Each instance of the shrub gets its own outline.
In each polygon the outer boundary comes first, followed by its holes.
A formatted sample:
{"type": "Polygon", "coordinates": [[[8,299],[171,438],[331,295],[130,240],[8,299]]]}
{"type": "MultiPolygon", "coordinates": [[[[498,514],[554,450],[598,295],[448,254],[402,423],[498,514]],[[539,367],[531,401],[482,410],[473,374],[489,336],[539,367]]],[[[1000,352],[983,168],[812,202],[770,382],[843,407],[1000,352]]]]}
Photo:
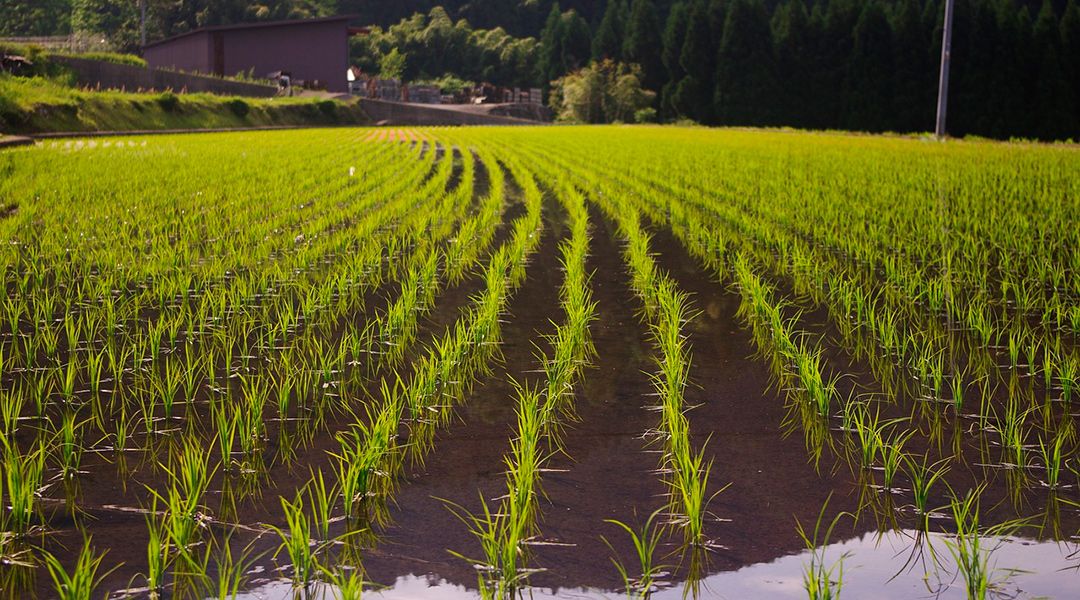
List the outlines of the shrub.
{"type": "Polygon", "coordinates": [[[337,103],[332,100],[325,100],[317,103],[318,110],[327,118],[332,119],[336,117],[337,103]]]}
{"type": "Polygon", "coordinates": [[[236,98],[234,99],[230,99],[224,103],[233,114],[242,119],[248,115],[250,111],[250,105],[243,99],[236,98]]]}
{"type": "Polygon", "coordinates": [[[136,55],[104,52],[67,53],[53,53],[60,56],[69,56],[75,58],[98,61],[131,66],[144,67],[148,66],[147,62],[142,58],[136,55]]]}
{"type": "Polygon", "coordinates": [[[174,112],[178,110],[180,103],[180,99],[176,94],[171,91],[165,91],[158,96],[157,100],[156,100],[160,107],[167,112],[174,112]]]}
{"type": "Polygon", "coordinates": [[[657,119],[657,112],[655,108],[649,107],[637,110],[634,114],[634,119],[636,123],[654,123],[657,119]]]}

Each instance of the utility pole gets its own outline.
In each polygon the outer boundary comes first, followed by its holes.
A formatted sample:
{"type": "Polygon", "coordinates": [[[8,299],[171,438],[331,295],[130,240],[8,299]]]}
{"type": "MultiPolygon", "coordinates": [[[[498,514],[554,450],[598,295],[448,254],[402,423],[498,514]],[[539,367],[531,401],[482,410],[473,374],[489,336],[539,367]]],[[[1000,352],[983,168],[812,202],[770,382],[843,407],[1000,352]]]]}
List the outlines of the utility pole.
{"type": "Polygon", "coordinates": [[[147,31],[146,27],[147,7],[146,0],[139,0],[140,8],[140,32],[141,46],[145,47],[147,43],[147,31]]]}
{"type": "Polygon", "coordinates": [[[946,119],[948,96],[950,62],[951,56],[951,45],[953,18],[954,0],[946,0],[945,7],[941,60],[939,80],[939,87],[935,133],[936,137],[940,140],[946,136],[946,119]]]}

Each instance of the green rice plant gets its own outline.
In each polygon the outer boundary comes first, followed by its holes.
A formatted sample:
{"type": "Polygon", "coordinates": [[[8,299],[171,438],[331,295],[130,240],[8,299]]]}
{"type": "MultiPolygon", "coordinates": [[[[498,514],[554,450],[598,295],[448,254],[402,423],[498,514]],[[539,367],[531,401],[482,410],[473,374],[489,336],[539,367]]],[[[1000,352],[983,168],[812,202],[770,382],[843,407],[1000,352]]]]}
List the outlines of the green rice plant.
{"type": "Polygon", "coordinates": [[[843,563],[850,556],[846,553],[835,559],[831,564],[827,564],[826,550],[835,528],[844,516],[852,516],[848,513],[841,513],[835,516],[824,531],[822,529],[829,500],[827,499],[818,515],[813,531],[809,533],[796,518],[796,530],[810,556],[809,563],[804,565],[803,584],[810,600],[834,600],[840,597],[843,585],[844,568],[843,563]]]}
{"type": "Polygon", "coordinates": [[[956,527],[956,535],[945,543],[956,563],[959,573],[963,580],[966,595],[969,600],[982,600],[987,598],[991,583],[991,568],[989,564],[990,553],[983,546],[983,533],[979,527],[979,500],[983,488],[977,488],[967,492],[963,498],[953,495],[950,501],[950,505],[954,523],[956,527]]]}
{"type": "Polygon", "coordinates": [[[1026,442],[1027,428],[1025,424],[1026,418],[1029,411],[1021,411],[1019,407],[1019,400],[1016,396],[1010,395],[1006,402],[1004,414],[998,421],[997,429],[1000,436],[1004,454],[1003,459],[1007,461],[1005,465],[1021,470],[1027,466],[1027,450],[1026,442]]]}
{"type": "Polygon", "coordinates": [[[148,488],[152,496],[163,505],[166,514],[165,521],[171,543],[188,563],[192,559],[191,548],[196,543],[199,532],[206,518],[203,498],[216,469],[210,469],[209,456],[202,444],[195,438],[189,437],[184,440],[182,449],[170,457],[170,464],[159,465],[169,478],[169,486],[164,495],[153,489],[148,488]]]}
{"type": "MultiPolygon", "coordinates": [[[[605,522],[618,526],[630,536],[634,549],[639,575],[633,577],[628,567],[616,556],[610,559],[622,578],[628,598],[646,597],[656,588],[656,584],[666,575],[666,566],[655,562],[657,549],[665,533],[665,527],[656,521],[665,509],[658,509],[649,516],[639,531],[619,520],[606,519],[605,522]]],[[[617,554],[614,547],[605,536],[600,537],[612,552],[617,554]]]]}
{"type": "Polygon", "coordinates": [[[91,600],[95,589],[108,574],[108,572],[99,575],[98,572],[104,559],[104,554],[97,555],[91,545],[91,540],[88,536],[84,541],[83,548],[69,574],[61,562],[52,553],[43,552],[43,559],[53,584],[56,597],[60,600],[91,600]]]}
{"type": "Polygon", "coordinates": [[[283,550],[289,556],[292,570],[291,578],[294,586],[307,590],[320,570],[315,548],[317,544],[311,538],[311,522],[305,511],[303,494],[298,493],[293,503],[285,498],[280,499],[287,526],[287,531],[274,526],[268,526],[281,538],[281,544],[274,555],[275,560],[283,550]]]}
{"type": "Polygon", "coordinates": [[[46,450],[40,443],[24,454],[19,449],[12,438],[4,437],[0,441],[3,445],[3,469],[4,490],[7,495],[7,501],[3,509],[0,529],[17,537],[25,536],[30,533],[38,515],[37,497],[42,489],[42,482],[45,465],[46,450]]]}
{"type": "Polygon", "coordinates": [[[238,411],[230,411],[225,405],[226,401],[211,395],[209,402],[209,407],[217,444],[221,454],[221,462],[226,469],[230,469],[233,462],[234,449],[241,416],[238,411]]]}
{"type": "Polygon", "coordinates": [[[369,516],[370,500],[377,497],[386,489],[384,484],[392,471],[391,455],[396,453],[397,417],[402,400],[399,387],[392,389],[384,382],[383,389],[384,407],[375,414],[369,409],[368,419],[355,422],[348,431],[339,433],[337,437],[341,450],[340,454],[329,453],[335,460],[344,511],[349,518],[363,520],[369,516]]]}
{"type": "Polygon", "coordinates": [[[904,445],[914,434],[915,430],[910,430],[904,433],[895,434],[887,439],[882,445],[881,450],[883,481],[883,488],[887,491],[893,491],[897,474],[905,463],[906,456],[903,450],[904,445]]]}
{"type": "Polygon", "coordinates": [[[145,574],[145,587],[153,598],[160,597],[164,590],[172,553],[171,542],[165,520],[158,512],[158,498],[153,496],[150,508],[145,515],[145,519],[149,535],[146,551],[147,555],[147,570],[145,574]]]}
{"type": "Polygon", "coordinates": [[[519,540],[505,537],[516,532],[515,528],[505,526],[504,521],[509,517],[500,511],[493,512],[481,494],[480,499],[482,513],[472,514],[460,505],[444,499],[440,499],[454,515],[469,527],[470,534],[480,542],[482,553],[481,558],[471,558],[452,550],[447,550],[451,555],[469,562],[476,568],[479,588],[485,597],[500,598],[513,596],[524,583],[529,574],[520,568],[522,548],[519,540]]]}
{"type": "Polygon", "coordinates": [[[946,458],[934,463],[928,463],[929,459],[924,455],[921,462],[917,462],[912,456],[905,456],[906,471],[912,488],[913,505],[919,518],[920,528],[925,531],[929,525],[929,516],[931,509],[929,504],[931,492],[935,484],[942,479],[949,469],[946,458]]]}
{"type": "Polygon", "coordinates": [[[234,557],[229,538],[228,537],[220,543],[220,549],[215,559],[215,570],[217,574],[216,585],[211,587],[211,597],[220,600],[236,600],[247,581],[249,573],[255,558],[251,556],[250,546],[244,550],[239,557],[234,557]]]}
{"type": "Polygon", "coordinates": [[[21,417],[25,403],[25,396],[22,388],[16,388],[8,391],[0,391],[0,437],[7,439],[12,439],[18,427],[18,423],[21,417]]]}
{"type": "Polygon", "coordinates": [[[884,452],[884,430],[892,421],[881,422],[878,410],[872,414],[864,407],[855,411],[852,420],[854,426],[853,431],[858,444],[860,463],[863,468],[869,469],[876,465],[878,457],[884,452]]]}
{"type": "Polygon", "coordinates": [[[84,451],[80,432],[87,421],[76,421],[77,415],[73,410],[66,410],[60,418],[60,424],[54,432],[54,441],[52,445],[57,449],[57,457],[59,464],[61,477],[65,479],[71,479],[80,473],[80,468],[84,451]]]}
{"type": "Polygon", "coordinates": [[[87,372],[87,376],[90,392],[95,396],[99,395],[101,391],[101,384],[104,371],[105,351],[95,352],[90,351],[86,356],[87,372]]]}
{"type": "Polygon", "coordinates": [[[1066,438],[1065,434],[1059,433],[1047,444],[1040,435],[1039,441],[1039,448],[1046,474],[1044,483],[1049,489],[1054,490],[1060,486],[1060,479],[1063,462],[1063,449],[1066,438]]]}
{"type": "Polygon", "coordinates": [[[364,581],[363,573],[357,568],[339,567],[333,570],[321,567],[322,575],[330,585],[333,598],[340,600],[359,600],[363,597],[364,581]]]}
{"type": "Polygon", "coordinates": [[[324,541],[330,540],[330,526],[333,518],[332,508],[336,502],[336,496],[338,492],[336,486],[327,487],[322,471],[317,469],[312,471],[311,477],[305,487],[307,501],[311,508],[313,520],[313,535],[318,539],[324,541]]]}

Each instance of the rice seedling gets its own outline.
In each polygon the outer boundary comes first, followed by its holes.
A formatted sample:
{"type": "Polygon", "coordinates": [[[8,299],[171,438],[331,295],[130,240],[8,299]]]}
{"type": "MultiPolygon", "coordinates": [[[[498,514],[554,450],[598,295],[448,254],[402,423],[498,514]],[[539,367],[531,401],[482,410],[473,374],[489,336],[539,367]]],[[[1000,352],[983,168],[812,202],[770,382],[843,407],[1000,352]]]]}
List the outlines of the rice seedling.
{"type": "Polygon", "coordinates": [[[61,600],[91,600],[96,588],[108,573],[98,573],[104,558],[104,554],[96,554],[91,544],[91,537],[84,538],[83,548],[69,573],[63,565],[52,553],[43,552],[43,560],[53,583],[56,597],[61,600]]]}
{"type": "Polygon", "coordinates": [[[848,556],[844,554],[836,558],[829,564],[826,549],[836,527],[844,516],[852,516],[847,513],[841,513],[835,516],[824,530],[822,529],[829,500],[827,499],[819,513],[812,532],[808,532],[796,518],[796,530],[810,555],[809,563],[804,565],[803,578],[803,586],[811,600],[827,600],[839,598],[843,587],[844,571],[843,565],[848,556]]]}
{"type": "Polygon", "coordinates": [[[1007,535],[1021,526],[1023,522],[1017,520],[1009,521],[987,528],[980,527],[979,513],[980,499],[985,487],[981,486],[967,491],[963,497],[953,494],[950,499],[951,516],[956,529],[955,535],[946,540],[946,545],[956,564],[958,572],[963,581],[966,597],[970,600],[983,600],[988,597],[1000,578],[995,578],[995,570],[991,562],[991,555],[1000,543],[993,540],[995,536],[1007,535]]]}
{"type": "Polygon", "coordinates": [[[945,459],[931,464],[928,458],[924,455],[921,462],[910,456],[905,456],[906,471],[911,487],[913,506],[918,517],[921,529],[925,531],[929,526],[929,517],[932,510],[930,503],[930,496],[935,484],[943,479],[949,468],[945,459]]]}
{"type": "Polygon", "coordinates": [[[357,568],[340,567],[333,570],[322,568],[322,574],[331,587],[331,592],[336,600],[358,600],[362,599],[365,584],[363,575],[357,568]]]}
{"type": "Polygon", "coordinates": [[[315,548],[316,544],[311,538],[311,522],[305,511],[303,496],[298,494],[295,500],[291,502],[285,498],[280,498],[287,526],[287,531],[271,525],[270,528],[281,538],[281,544],[274,554],[275,558],[283,551],[288,555],[291,567],[291,579],[295,587],[307,590],[312,583],[319,569],[315,548]]]}
{"type": "MultiPolygon", "coordinates": [[[[657,584],[667,575],[666,566],[655,563],[657,549],[663,537],[665,527],[656,520],[661,516],[663,508],[651,513],[639,531],[619,520],[609,519],[604,521],[617,526],[629,535],[634,548],[637,568],[640,574],[634,576],[628,567],[615,556],[611,560],[623,580],[627,596],[631,598],[646,597],[657,588],[657,584]]],[[[601,538],[614,554],[615,549],[606,537],[601,538]]]]}
{"type": "Polygon", "coordinates": [[[38,496],[43,488],[43,477],[45,466],[46,449],[41,443],[26,453],[21,452],[13,440],[5,437],[0,440],[3,445],[3,480],[7,501],[2,514],[4,518],[0,522],[0,529],[17,537],[25,536],[30,533],[38,517],[38,496]]]}

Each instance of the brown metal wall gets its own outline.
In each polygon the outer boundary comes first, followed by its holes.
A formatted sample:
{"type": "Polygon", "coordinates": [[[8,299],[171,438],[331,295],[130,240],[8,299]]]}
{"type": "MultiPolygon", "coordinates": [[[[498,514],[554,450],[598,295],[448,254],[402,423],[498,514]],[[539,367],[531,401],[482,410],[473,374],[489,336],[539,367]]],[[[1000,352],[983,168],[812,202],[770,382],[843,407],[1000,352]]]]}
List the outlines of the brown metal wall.
{"type": "Polygon", "coordinates": [[[170,69],[207,74],[213,74],[213,69],[210,44],[210,34],[203,32],[178,38],[168,42],[144,48],[144,57],[150,67],[170,69]]]}
{"type": "Polygon", "coordinates": [[[325,22],[298,23],[276,26],[252,27],[202,32],[178,38],[145,48],[145,58],[151,67],[172,69],[228,76],[253,72],[256,78],[262,78],[274,71],[289,71],[295,80],[318,80],[331,92],[347,92],[346,71],[348,67],[348,45],[347,20],[325,22]]]}
{"type": "Polygon", "coordinates": [[[233,30],[224,32],[224,66],[226,75],[246,73],[253,68],[256,77],[263,77],[274,71],[288,71],[297,80],[318,80],[331,92],[347,92],[346,72],[348,67],[347,25],[345,21],[331,22],[233,30]]]}

